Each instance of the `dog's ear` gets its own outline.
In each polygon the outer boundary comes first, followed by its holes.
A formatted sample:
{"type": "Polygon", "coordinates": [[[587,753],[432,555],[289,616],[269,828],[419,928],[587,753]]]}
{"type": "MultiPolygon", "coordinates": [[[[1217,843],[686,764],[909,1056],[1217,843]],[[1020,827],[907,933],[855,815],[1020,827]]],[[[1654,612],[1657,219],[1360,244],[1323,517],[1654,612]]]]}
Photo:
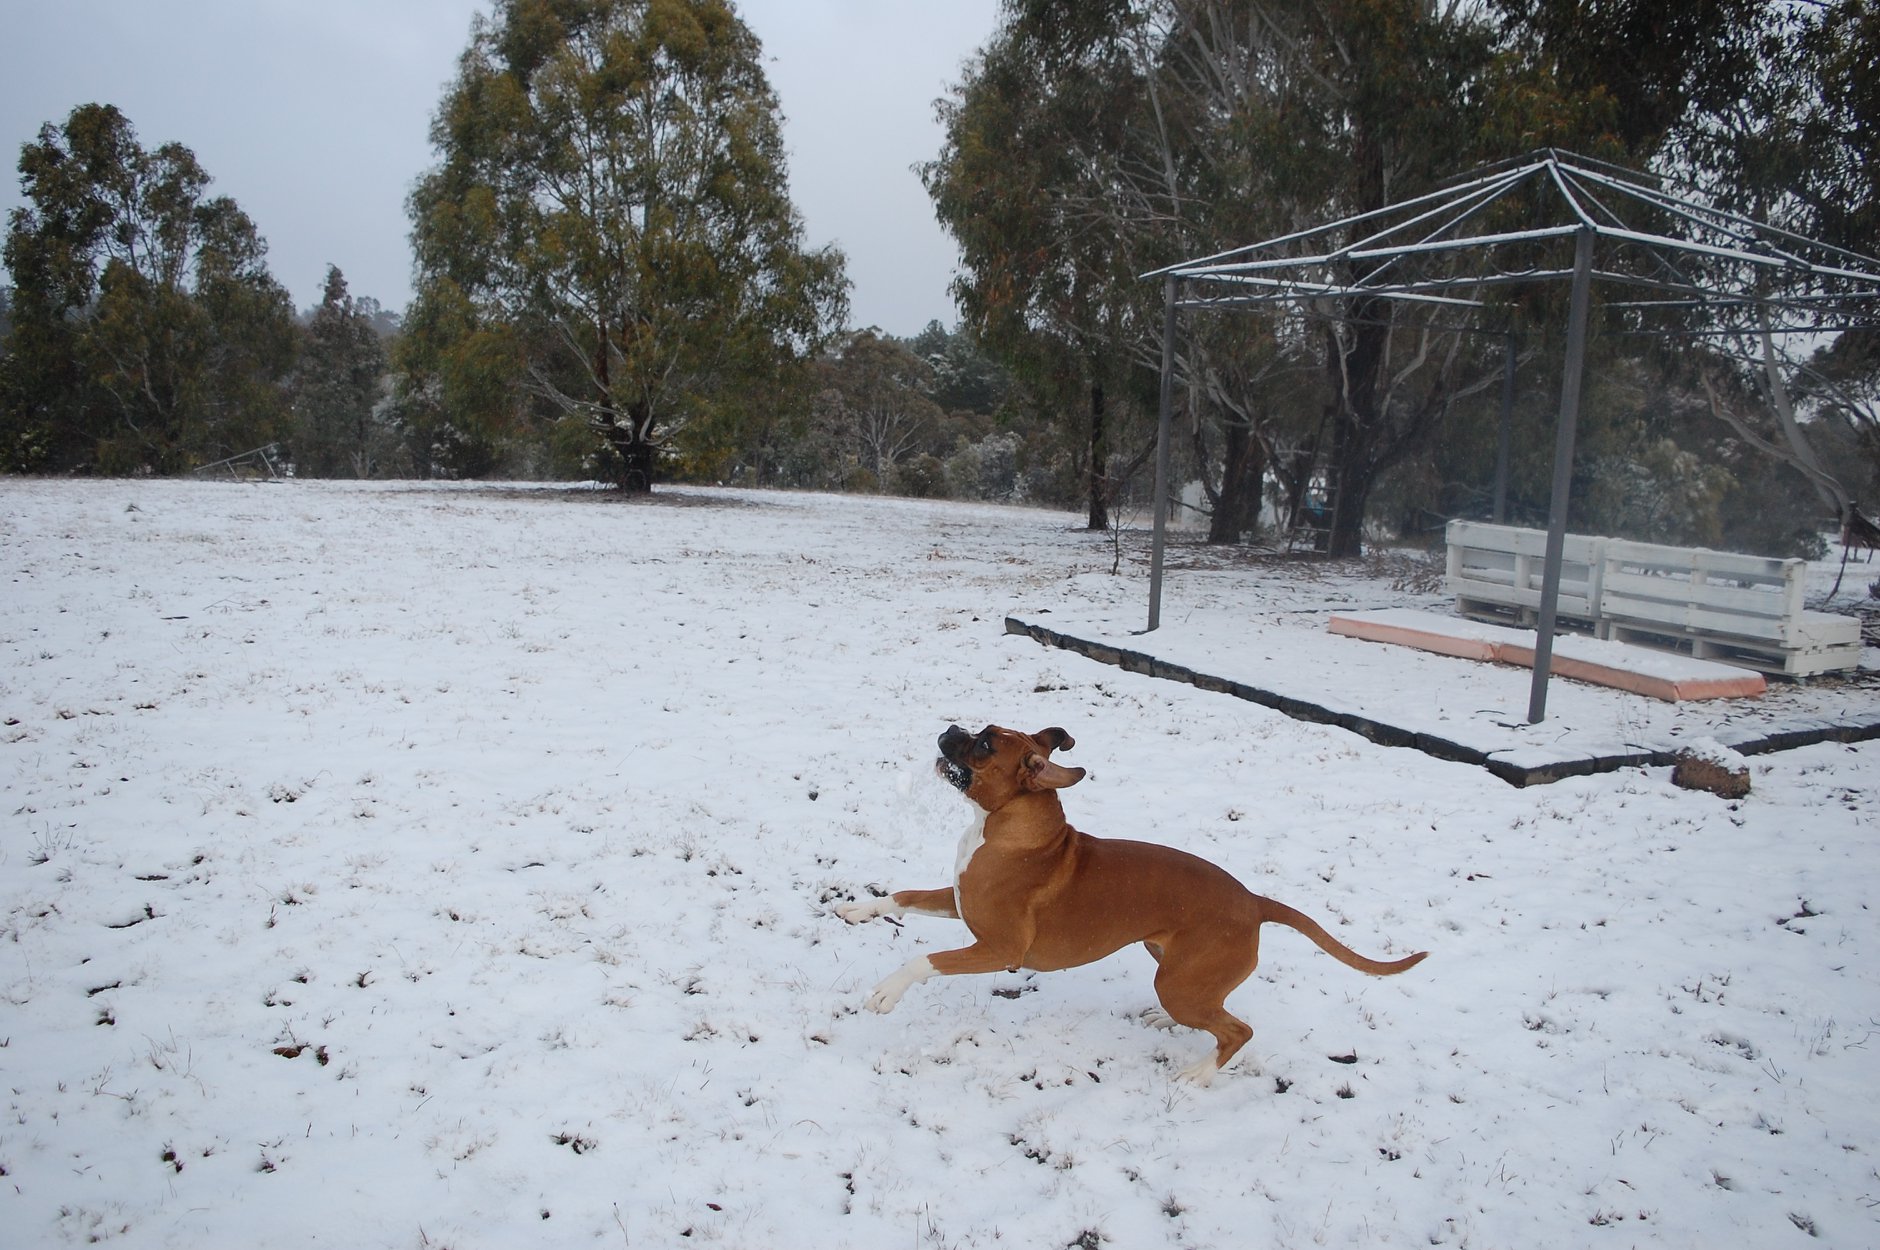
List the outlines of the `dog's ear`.
{"type": "Polygon", "coordinates": [[[1082,780],[1086,774],[1084,768],[1067,768],[1052,762],[1042,755],[1030,754],[1024,759],[1023,786],[1029,790],[1057,790],[1073,785],[1082,780]]]}
{"type": "Polygon", "coordinates": [[[1058,727],[1050,727],[1031,736],[1048,754],[1056,751],[1073,749],[1075,745],[1074,739],[1064,730],[1058,727]]]}

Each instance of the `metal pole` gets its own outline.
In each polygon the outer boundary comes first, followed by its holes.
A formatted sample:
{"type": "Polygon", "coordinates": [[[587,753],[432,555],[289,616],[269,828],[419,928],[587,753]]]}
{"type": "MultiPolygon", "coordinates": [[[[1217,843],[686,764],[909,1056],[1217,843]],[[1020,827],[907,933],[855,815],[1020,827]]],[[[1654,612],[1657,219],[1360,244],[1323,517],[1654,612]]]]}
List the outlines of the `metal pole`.
{"type": "Polygon", "coordinates": [[[1506,506],[1511,450],[1513,412],[1516,388],[1518,336],[1512,328],[1505,333],[1505,367],[1503,381],[1494,483],[1492,520],[1496,524],[1505,524],[1506,506]]]}
{"type": "Polygon", "coordinates": [[[1159,404],[1158,436],[1155,467],[1154,512],[1149,609],[1146,633],[1159,628],[1168,505],[1168,481],[1174,377],[1174,358],[1177,315],[1178,279],[1171,275],[1165,279],[1165,316],[1159,404]]]}
{"type": "Polygon", "coordinates": [[[1585,356],[1595,230],[1583,227],[1578,233],[1551,491],[1549,527],[1545,552],[1545,564],[1529,706],[1529,724],[1538,724],[1544,719],[1547,687],[1550,675],[1566,529],[1572,465],[1585,356]]]}

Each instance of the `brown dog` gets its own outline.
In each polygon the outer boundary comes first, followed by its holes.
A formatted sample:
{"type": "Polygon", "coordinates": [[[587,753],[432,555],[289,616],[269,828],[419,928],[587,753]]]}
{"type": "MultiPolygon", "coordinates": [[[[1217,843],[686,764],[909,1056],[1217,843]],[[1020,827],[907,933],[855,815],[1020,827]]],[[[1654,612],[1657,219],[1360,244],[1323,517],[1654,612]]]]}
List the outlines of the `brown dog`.
{"type": "Polygon", "coordinates": [[[964,919],[975,940],[970,946],[915,957],[877,986],[865,1003],[874,1012],[890,1012],[907,989],[933,976],[1027,969],[1050,971],[1093,962],[1137,941],[1144,944],[1159,964],[1154,987],[1167,1017],[1153,1023],[1206,1029],[1217,1039],[1216,1051],[1179,1075],[1205,1085],[1252,1036],[1249,1026],[1225,1010],[1223,1001],[1257,966],[1259,926],[1270,921],[1296,929],[1341,962],[1375,976],[1401,973],[1425,959],[1426,951],[1387,963],[1359,956],[1294,908],[1251,893],[1225,871],[1198,857],[1166,846],[1086,836],[1067,824],[1057,791],[1083,779],[1084,770],[1053,763],[1049,754],[1075,745],[1066,731],[1054,727],[1030,736],[992,725],[976,736],[955,725],[940,736],[938,768],[982,813],[960,842],[952,888],[899,891],[884,899],[838,905],[836,912],[848,922],[912,913],[964,919]]]}

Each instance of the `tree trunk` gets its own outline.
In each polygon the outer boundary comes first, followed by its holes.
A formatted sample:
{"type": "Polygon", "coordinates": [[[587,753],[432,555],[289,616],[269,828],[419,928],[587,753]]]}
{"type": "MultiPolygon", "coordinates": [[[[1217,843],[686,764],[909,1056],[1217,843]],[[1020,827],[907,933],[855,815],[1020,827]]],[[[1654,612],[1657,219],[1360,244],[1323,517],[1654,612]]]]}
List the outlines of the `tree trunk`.
{"type": "Polygon", "coordinates": [[[624,470],[619,487],[627,494],[649,494],[653,488],[654,447],[651,442],[644,440],[635,440],[624,458],[624,470]]]}
{"type": "Polygon", "coordinates": [[[1357,455],[1341,457],[1332,464],[1330,478],[1333,495],[1330,527],[1326,545],[1326,554],[1334,558],[1355,557],[1362,554],[1362,528],[1369,495],[1375,476],[1359,448],[1357,455]]]}
{"type": "Polygon", "coordinates": [[[1381,435],[1383,424],[1378,406],[1377,384],[1389,334],[1387,301],[1362,300],[1353,307],[1348,351],[1333,332],[1328,352],[1333,385],[1332,444],[1327,476],[1333,512],[1325,552],[1335,558],[1361,555],[1364,510],[1377,470],[1371,442],[1381,435]]]}
{"type": "Polygon", "coordinates": [[[1106,426],[1104,385],[1099,381],[1091,385],[1090,437],[1088,475],[1088,499],[1089,507],[1087,530],[1102,531],[1107,529],[1109,524],[1110,484],[1108,476],[1108,434],[1106,426]]]}
{"type": "Polygon", "coordinates": [[[616,427],[609,437],[614,454],[613,483],[623,494],[644,495],[652,491],[655,447],[651,441],[638,437],[634,428],[630,426],[626,428],[616,427]]]}
{"type": "Polygon", "coordinates": [[[609,327],[604,319],[596,323],[597,343],[594,363],[595,381],[603,411],[602,433],[612,453],[605,461],[615,487],[626,494],[642,495],[651,493],[655,445],[642,434],[650,430],[650,423],[630,410],[624,423],[619,418],[612,396],[608,342],[609,327]]]}
{"type": "MultiPolygon", "coordinates": [[[[1334,328],[1328,329],[1328,356],[1332,377],[1332,443],[1327,478],[1332,513],[1325,548],[1326,555],[1337,558],[1361,555],[1364,512],[1378,463],[1371,444],[1385,432],[1378,389],[1391,331],[1392,308],[1388,299],[1362,298],[1351,302],[1348,351],[1334,328]]],[[[1355,174],[1355,205],[1361,212],[1382,208],[1388,201],[1384,152],[1367,125],[1358,125],[1353,136],[1351,164],[1355,174]]]]}
{"type": "Polygon", "coordinates": [[[617,489],[627,494],[642,495],[651,493],[657,444],[640,434],[647,427],[647,423],[630,417],[626,420],[612,422],[601,429],[609,453],[602,460],[603,472],[617,489]]]}
{"type": "Polygon", "coordinates": [[[1295,450],[1274,460],[1273,469],[1280,493],[1280,511],[1283,525],[1290,531],[1306,519],[1307,493],[1314,467],[1313,456],[1309,453],[1295,450]]]}
{"type": "Polygon", "coordinates": [[[1222,485],[1215,499],[1207,541],[1211,544],[1232,544],[1241,542],[1243,535],[1257,527],[1261,502],[1265,464],[1263,447],[1253,435],[1251,425],[1245,421],[1231,420],[1226,423],[1224,433],[1222,485]]]}

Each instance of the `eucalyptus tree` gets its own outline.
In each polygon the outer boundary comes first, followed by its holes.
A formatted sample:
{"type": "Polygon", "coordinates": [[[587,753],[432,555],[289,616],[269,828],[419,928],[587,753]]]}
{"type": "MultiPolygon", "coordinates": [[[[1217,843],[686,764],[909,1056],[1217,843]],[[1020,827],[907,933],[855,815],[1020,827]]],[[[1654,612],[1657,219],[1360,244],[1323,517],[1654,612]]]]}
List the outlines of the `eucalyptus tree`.
{"type": "Polygon", "coordinates": [[[265,243],[233,199],[208,195],[209,177],[188,148],[174,141],[147,151],[122,113],[110,105],[86,104],[21,148],[19,166],[24,203],[10,214],[4,256],[14,284],[14,331],[5,379],[2,456],[18,469],[170,472],[256,446],[280,435],[284,420],[283,378],[292,364],[295,342],[289,296],[267,271],[265,243]]]}
{"type": "Polygon", "coordinates": [[[777,100],[762,72],[760,43],[726,0],[498,0],[488,17],[479,17],[431,128],[440,163],[421,179],[410,200],[419,275],[417,306],[409,319],[411,362],[438,381],[442,406],[489,404],[493,376],[515,384],[502,401],[515,410],[541,400],[585,423],[596,437],[602,474],[627,491],[650,490],[659,454],[693,425],[718,427],[777,388],[779,371],[795,368],[842,322],[847,307],[842,255],[832,247],[809,249],[788,192],[777,100]]]}
{"type": "MultiPolygon", "coordinates": [[[[1679,134],[1707,165],[1706,187],[1721,207],[1755,216],[1846,250],[1843,263],[1871,272],[1880,265],[1880,81],[1872,69],[1880,57],[1880,5],[1870,0],[1835,0],[1816,6],[1768,6],[1749,29],[1756,67],[1729,91],[1688,117],[1679,134]]],[[[1880,464],[1880,316],[1871,315],[1830,335],[1777,336],[1765,315],[1717,340],[1721,354],[1731,358],[1733,377],[1705,377],[1713,413],[1749,445],[1800,473],[1824,508],[1834,510],[1844,527],[1859,526],[1876,503],[1864,481],[1880,464]],[[1849,465],[1805,432],[1825,429],[1801,418],[1826,414],[1844,422],[1867,452],[1866,466],[1849,465]]]]}
{"type": "MultiPolygon", "coordinates": [[[[1139,275],[1163,264],[1289,232],[1310,223],[1375,207],[1465,161],[1483,118],[1473,80],[1491,61],[1484,22],[1413,0],[1311,0],[1298,4],[1187,0],[1007,0],[1000,28],[942,109],[947,145],[924,173],[941,217],[961,243],[964,271],[954,290],[967,321],[1027,375],[1075,376],[1097,398],[1117,374],[1137,383],[1159,365],[1161,292],[1139,275]]],[[[1249,525],[1266,465],[1296,456],[1314,426],[1327,427],[1335,494],[1345,505],[1334,522],[1333,551],[1354,551],[1371,482],[1426,434],[1442,411],[1457,353],[1433,352],[1422,333],[1391,334],[1393,310],[1372,305],[1308,324],[1299,318],[1190,319],[1176,366],[1205,423],[1221,430],[1222,466],[1212,537],[1230,540],[1249,525]]],[[[1098,491],[1100,420],[1092,420],[1093,502],[1098,491]]]]}
{"type": "Polygon", "coordinates": [[[846,337],[821,370],[827,382],[815,402],[819,426],[834,435],[835,446],[850,448],[878,491],[891,490],[897,465],[926,439],[944,413],[929,396],[935,370],[901,342],[869,328],[846,337]]]}
{"type": "Polygon", "coordinates": [[[938,107],[946,131],[943,149],[920,169],[938,216],[960,247],[963,266],[952,287],[966,327],[1034,397],[1087,416],[1083,449],[1089,529],[1106,528],[1111,493],[1109,399],[1132,382],[1137,345],[1149,337],[1142,325],[1154,320],[1153,294],[1134,281],[1153,255],[1155,231],[1140,220],[1125,221],[1121,169],[1142,116],[1146,86],[1138,15],[1128,0],[1032,0],[1007,4],[1000,28],[968,67],[964,79],[938,107]]]}
{"type": "MultiPolygon", "coordinates": [[[[965,319],[1029,378],[1072,376],[1095,392],[1101,364],[1156,364],[1159,323],[1150,284],[1131,283],[1143,270],[1380,209],[1480,163],[1555,145],[1642,165],[1679,146],[1694,110],[1732,108],[1767,57],[1758,32],[1768,14],[1813,10],[1766,0],[1729,0],[1681,8],[1640,0],[1590,6],[1570,0],[1105,0],[1005,0],[999,29],[942,110],[947,146],[925,172],[942,219],[960,240],[965,268],[956,290],[965,319]]],[[[1320,300],[1258,317],[1186,317],[1176,369],[1200,419],[1190,426],[1248,440],[1241,459],[1255,478],[1268,465],[1298,493],[1315,473],[1330,498],[1329,552],[1356,553],[1371,494],[1383,475],[1425,451],[1457,401],[1493,381],[1501,345],[1398,299],[1320,300]]],[[[1836,0],[1821,7],[1825,64],[1845,67],[1842,117],[1860,117],[1872,0],[1836,0]]],[[[1549,296],[1531,291],[1518,297],[1544,311],[1549,296]]],[[[1873,165],[1843,161],[1852,182],[1873,165]]],[[[1225,475],[1215,510],[1230,515],[1225,475]]]]}
{"type": "MultiPolygon", "coordinates": [[[[1217,15],[1227,5],[1197,0],[1183,25],[1191,59],[1212,72],[1190,76],[1208,84],[1229,131],[1245,136],[1242,172],[1246,196],[1269,207],[1268,235],[1221,240],[1220,247],[1248,243],[1330,220],[1367,213],[1423,190],[1489,155],[1484,135],[1496,115],[1492,32],[1476,10],[1418,0],[1310,0],[1302,4],[1258,3],[1238,26],[1217,15]]],[[[1295,422],[1295,458],[1317,466],[1328,503],[1323,548],[1333,556],[1359,553],[1369,498],[1381,476],[1429,440],[1460,388],[1479,384],[1478,345],[1410,304],[1363,298],[1292,311],[1308,319],[1271,322],[1297,355],[1317,362],[1310,435],[1295,422]]]]}

